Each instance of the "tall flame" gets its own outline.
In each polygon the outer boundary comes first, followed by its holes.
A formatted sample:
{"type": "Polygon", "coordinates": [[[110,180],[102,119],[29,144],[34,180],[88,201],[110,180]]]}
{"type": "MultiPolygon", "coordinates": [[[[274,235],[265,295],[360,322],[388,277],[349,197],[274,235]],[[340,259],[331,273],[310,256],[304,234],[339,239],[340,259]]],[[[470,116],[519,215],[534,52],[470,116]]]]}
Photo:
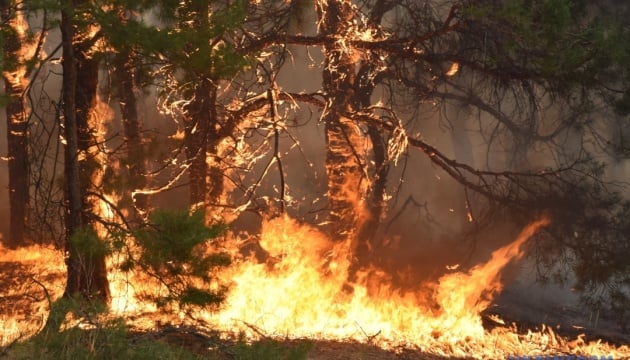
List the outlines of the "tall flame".
{"type": "Polygon", "coordinates": [[[207,319],[224,329],[237,329],[253,336],[259,331],[271,336],[291,334],[291,336],[364,341],[374,341],[384,346],[404,346],[437,343],[452,345],[485,337],[480,315],[490,302],[491,296],[500,290],[499,272],[508,262],[522,256],[521,245],[539,228],[549,222],[544,218],[527,226],[513,243],[494,252],[490,261],[465,273],[456,273],[443,276],[437,284],[422,284],[414,291],[403,292],[385,284],[375,290],[366,273],[355,283],[349,285],[346,281],[351,260],[350,248],[344,243],[333,243],[315,228],[299,223],[285,216],[264,222],[261,246],[269,252],[271,260],[266,263],[243,262],[226,275],[235,283],[222,312],[207,319]],[[433,292],[432,301],[427,302],[426,292],[433,292]]]}
{"type": "MultiPolygon", "coordinates": [[[[629,358],[630,350],[627,345],[616,347],[599,341],[587,342],[582,335],[572,340],[556,335],[552,329],[543,325],[541,330],[518,334],[515,327],[498,326],[489,331],[483,328],[480,314],[501,289],[500,272],[510,262],[523,257],[522,245],[548,220],[544,218],[527,226],[512,243],[493,252],[489,260],[467,271],[447,274],[434,283],[418,285],[415,290],[401,291],[391,286],[386,275],[377,269],[368,269],[357,275],[355,283],[348,283],[348,271],[352,262],[352,245],[332,241],[316,228],[299,222],[286,216],[264,221],[260,244],[269,255],[263,264],[252,258],[243,258],[219,276],[233,284],[227,298],[220,311],[196,313],[196,320],[204,320],[213,328],[228,334],[241,331],[251,340],[261,336],[323,339],[328,340],[351,340],[374,344],[387,349],[410,348],[438,356],[476,358],[505,358],[510,355],[604,355],[615,358],[629,358]]],[[[144,322],[150,312],[155,311],[129,291],[150,291],[139,273],[126,279],[131,282],[126,288],[118,283],[111,283],[115,314],[126,315],[142,311],[146,317],[135,319],[134,326],[153,326],[144,322]]],[[[21,326],[22,321],[12,322],[2,318],[0,322],[11,332],[12,327],[21,326]]],[[[61,268],[64,262],[52,252],[44,255],[61,268]]],[[[7,251],[0,260],[15,259],[18,255],[7,251]]],[[[5,343],[15,336],[16,330],[1,339],[5,343]]],[[[39,258],[33,265],[51,266],[39,258]]],[[[28,253],[44,253],[44,249],[29,249],[28,253]]],[[[156,313],[152,320],[162,319],[163,315],[156,313]]]]}

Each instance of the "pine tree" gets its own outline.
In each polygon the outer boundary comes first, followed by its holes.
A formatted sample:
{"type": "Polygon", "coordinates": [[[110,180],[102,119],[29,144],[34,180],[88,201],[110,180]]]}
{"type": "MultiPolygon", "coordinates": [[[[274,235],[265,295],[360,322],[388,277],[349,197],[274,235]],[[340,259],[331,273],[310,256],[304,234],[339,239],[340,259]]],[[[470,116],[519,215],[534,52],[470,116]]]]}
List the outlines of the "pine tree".
{"type": "Polygon", "coordinates": [[[109,287],[105,259],[106,255],[105,246],[98,237],[95,220],[98,203],[94,190],[101,170],[101,156],[97,138],[98,120],[95,113],[98,79],[98,59],[91,57],[90,51],[99,35],[88,35],[86,26],[81,26],[78,19],[86,14],[77,11],[90,3],[67,2],[62,4],[61,23],[63,58],[62,66],[63,70],[63,123],[65,142],[65,189],[67,206],[66,215],[66,237],[65,241],[68,272],[65,293],[66,298],[80,293],[84,298],[97,300],[107,303],[109,299],[109,287]]]}
{"type": "Polygon", "coordinates": [[[27,56],[32,56],[36,54],[26,54],[26,48],[28,25],[24,19],[24,5],[14,1],[0,1],[0,8],[1,17],[3,25],[1,30],[2,58],[1,68],[3,75],[5,88],[7,129],[9,187],[10,229],[7,245],[13,247],[25,245],[28,237],[27,230],[30,197],[29,186],[28,121],[28,109],[24,96],[29,80],[30,71],[27,67],[27,56]]]}

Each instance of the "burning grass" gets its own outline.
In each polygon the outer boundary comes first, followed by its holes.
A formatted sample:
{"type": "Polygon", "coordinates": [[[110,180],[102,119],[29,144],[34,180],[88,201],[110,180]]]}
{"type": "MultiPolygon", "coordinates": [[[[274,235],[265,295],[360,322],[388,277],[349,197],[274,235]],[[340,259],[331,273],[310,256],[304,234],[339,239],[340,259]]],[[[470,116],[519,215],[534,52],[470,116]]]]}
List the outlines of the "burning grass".
{"type": "MultiPolygon", "coordinates": [[[[107,333],[118,330],[118,326],[127,326],[131,331],[123,333],[124,345],[134,347],[139,333],[170,344],[202,344],[192,353],[205,358],[261,358],[268,354],[272,358],[308,357],[313,358],[385,358],[399,356],[413,358],[473,358],[498,359],[516,355],[558,355],[611,356],[615,359],[630,358],[630,348],[626,345],[616,346],[600,341],[587,341],[584,336],[569,338],[558,334],[545,324],[538,330],[519,331],[516,325],[501,325],[499,320],[492,326],[483,323],[481,314],[501,290],[500,273],[505,264],[522,256],[521,246],[546,220],[540,220],[525,228],[513,243],[495,251],[489,261],[466,272],[450,272],[435,283],[418,285],[416,289],[403,291],[391,287],[388,276],[377,269],[367,269],[358,273],[354,282],[347,281],[353,253],[347,244],[331,242],[317,229],[286,217],[279,217],[264,223],[260,244],[269,255],[263,263],[253,257],[239,257],[239,243],[234,240],[229,247],[237,261],[219,274],[222,282],[229,282],[231,288],[222,306],[216,311],[174,312],[167,315],[140,300],[142,295],[157,290],[139,274],[110,273],[113,301],[113,316],[123,317],[126,323],[99,328],[107,333]]],[[[49,300],[61,296],[63,280],[63,260],[60,253],[50,249],[33,247],[16,251],[4,250],[1,259],[3,288],[10,289],[2,298],[2,346],[21,337],[26,338],[41,329],[48,311],[49,300]]],[[[94,334],[95,328],[76,330],[67,326],[63,333],[69,344],[87,344],[93,348],[109,338],[94,334]]]]}
{"type": "Polygon", "coordinates": [[[0,346],[4,346],[15,341],[32,335],[39,331],[45,322],[51,301],[60,297],[63,292],[65,269],[62,253],[49,247],[31,246],[14,250],[9,250],[0,246],[0,287],[1,291],[0,302],[0,346]]]}

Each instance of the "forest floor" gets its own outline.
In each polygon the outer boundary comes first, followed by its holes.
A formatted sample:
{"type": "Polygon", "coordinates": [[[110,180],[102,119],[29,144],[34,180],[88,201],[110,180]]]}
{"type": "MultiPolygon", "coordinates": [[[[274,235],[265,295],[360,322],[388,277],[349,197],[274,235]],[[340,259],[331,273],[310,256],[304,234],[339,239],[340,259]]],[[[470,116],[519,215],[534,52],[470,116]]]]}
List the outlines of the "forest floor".
{"type": "MultiPolygon", "coordinates": [[[[202,359],[269,359],[280,358],[337,359],[446,359],[439,356],[428,354],[416,349],[401,348],[388,350],[372,345],[349,341],[302,340],[290,339],[285,340],[265,339],[253,344],[247,344],[237,339],[227,339],[219,334],[183,326],[164,325],[140,331],[130,327],[125,336],[131,345],[143,341],[151,341],[183,349],[202,359]]],[[[0,248],[0,358],[18,359],[20,351],[15,349],[44,327],[50,302],[62,295],[65,278],[65,269],[61,259],[52,262],[51,257],[60,257],[60,253],[48,249],[42,254],[38,248],[26,249],[10,252],[0,248]]],[[[630,345],[630,335],[624,332],[610,319],[598,319],[595,327],[592,314],[582,313],[574,308],[543,301],[533,296],[523,297],[523,290],[517,286],[506,290],[484,316],[487,327],[495,326],[489,319],[489,314],[497,314],[508,323],[517,323],[519,332],[538,329],[542,321],[553,327],[557,334],[574,338],[579,334],[586,334],[587,339],[600,339],[616,345],[630,345]]]]}

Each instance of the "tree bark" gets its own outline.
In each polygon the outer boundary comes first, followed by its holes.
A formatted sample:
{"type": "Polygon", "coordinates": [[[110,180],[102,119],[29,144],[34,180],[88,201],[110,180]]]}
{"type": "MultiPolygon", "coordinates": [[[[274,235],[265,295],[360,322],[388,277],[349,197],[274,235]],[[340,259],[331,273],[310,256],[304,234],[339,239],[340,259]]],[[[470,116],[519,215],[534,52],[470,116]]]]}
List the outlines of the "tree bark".
{"type": "Polygon", "coordinates": [[[94,244],[80,243],[90,241],[86,236],[76,236],[92,230],[94,220],[93,201],[89,196],[90,186],[94,172],[99,170],[91,148],[92,137],[88,119],[94,104],[98,79],[98,65],[95,60],[87,58],[81,51],[77,38],[73,19],[73,6],[71,2],[62,12],[61,27],[63,55],[62,67],[63,71],[63,109],[65,142],[65,191],[67,207],[66,222],[67,281],[64,296],[68,297],[78,294],[89,300],[109,301],[109,290],[105,262],[105,254],[94,244]]]}
{"type": "MultiPolygon", "coordinates": [[[[366,206],[367,214],[358,231],[358,241],[356,255],[360,265],[364,265],[372,261],[375,237],[386,207],[384,198],[390,166],[387,151],[387,142],[385,135],[377,125],[367,124],[367,132],[371,145],[373,165],[370,174],[370,186],[366,195],[366,206]]],[[[369,59],[362,63],[358,72],[353,102],[358,109],[364,109],[370,106],[372,95],[375,87],[376,65],[369,59]]]]}
{"type": "Polygon", "coordinates": [[[22,61],[20,52],[23,41],[23,35],[18,29],[20,20],[12,8],[17,6],[10,1],[2,0],[0,4],[1,19],[13,32],[6,38],[3,51],[5,61],[16,61],[15,68],[10,71],[5,67],[3,75],[5,88],[5,95],[9,98],[6,108],[8,157],[10,223],[10,231],[8,240],[6,244],[11,249],[25,244],[27,239],[27,227],[30,197],[29,188],[28,121],[26,111],[25,101],[23,95],[28,75],[25,67],[17,62],[22,61]]]}
{"type": "Polygon", "coordinates": [[[207,225],[224,220],[220,213],[220,207],[225,193],[224,174],[224,168],[220,165],[219,145],[223,138],[219,121],[217,114],[217,87],[211,82],[209,97],[210,107],[208,111],[209,122],[208,147],[205,155],[208,166],[207,175],[208,186],[205,199],[206,211],[205,217],[207,225]]]}
{"type": "MultiPolygon", "coordinates": [[[[381,245],[374,243],[378,228],[386,210],[385,194],[390,167],[390,160],[388,156],[388,149],[387,138],[378,125],[367,123],[367,132],[371,145],[373,165],[370,175],[370,187],[366,196],[366,206],[368,215],[358,231],[358,241],[356,256],[364,264],[372,260],[374,253],[374,247],[381,245]]],[[[354,85],[355,89],[353,103],[356,109],[368,109],[372,103],[372,98],[376,85],[382,76],[379,69],[379,55],[372,51],[367,51],[357,72],[357,78],[354,85]]],[[[384,15],[396,6],[396,1],[377,0],[369,14],[367,26],[373,30],[379,30],[384,15]]]]}
{"type": "Polygon", "coordinates": [[[148,209],[148,196],[144,194],[137,194],[131,198],[131,192],[135,189],[144,189],[147,183],[145,178],[146,170],[141,133],[141,126],[137,108],[136,85],[134,81],[133,60],[130,50],[124,50],[116,55],[115,62],[115,70],[118,82],[119,98],[124,135],[127,148],[126,159],[127,171],[130,187],[129,191],[125,191],[125,196],[129,196],[128,202],[132,205],[135,218],[141,217],[148,209]]]}
{"type": "Polygon", "coordinates": [[[217,220],[212,216],[216,214],[217,205],[221,200],[224,193],[224,177],[223,170],[219,164],[218,153],[218,147],[222,137],[220,126],[217,116],[216,107],[217,87],[209,77],[203,77],[198,80],[198,86],[195,90],[194,98],[186,108],[185,145],[187,158],[190,163],[189,173],[190,185],[190,203],[199,211],[204,212],[207,224],[217,220]]]}
{"type": "MultiPolygon", "coordinates": [[[[363,267],[378,260],[379,253],[376,249],[382,246],[375,242],[380,223],[386,209],[385,194],[390,166],[390,160],[388,156],[387,140],[386,136],[376,124],[367,123],[366,127],[371,146],[373,164],[370,168],[370,185],[366,192],[366,217],[359,225],[357,246],[355,254],[357,261],[353,270],[363,267]]],[[[370,107],[374,90],[380,77],[378,55],[370,51],[366,51],[358,70],[354,86],[353,105],[356,109],[366,109],[370,107]]],[[[386,1],[378,0],[370,13],[367,26],[371,29],[378,30],[383,17],[395,4],[386,1]]]]}
{"type": "Polygon", "coordinates": [[[209,108],[211,106],[209,96],[209,79],[202,79],[195,90],[194,98],[186,108],[185,141],[187,158],[190,163],[189,171],[190,187],[190,203],[203,211],[204,206],[198,206],[204,203],[207,190],[206,177],[208,169],[206,161],[206,152],[208,148],[209,108]]]}
{"type": "MultiPolygon", "coordinates": [[[[224,186],[223,169],[219,166],[218,155],[218,147],[223,135],[217,115],[217,88],[212,69],[191,69],[190,73],[195,79],[196,85],[191,102],[185,109],[186,122],[185,127],[185,137],[186,155],[190,164],[189,173],[190,202],[197,211],[203,211],[207,224],[215,221],[216,206],[220,201],[224,193],[224,186]]],[[[191,13],[193,17],[187,24],[203,28],[210,26],[208,22],[209,14],[209,3],[201,1],[196,1],[189,4],[191,13]]],[[[206,44],[194,50],[211,57],[211,47],[206,44]]]]}
{"type": "MultiPolygon", "coordinates": [[[[363,193],[362,184],[363,179],[361,146],[362,138],[359,127],[350,119],[341,116],[348,111],[352,100],[355,78],[355,65],[350,50],[345,48],[338,42],[324,45],[323,89],[329,100],[322,116],[325,127],[325,138],[327,146],[325,165],[327,177],[330,231],[331,238],[341,241],[356,241],[356,230],[365,213],[362,198],[363,193]]],[[[343,38],[351,25],[353,13],[351,2],[344,0],[330,0],[326,2],[318,2],[318,13],[321,33],[325,36],[335,36],[343,38]]]]}

